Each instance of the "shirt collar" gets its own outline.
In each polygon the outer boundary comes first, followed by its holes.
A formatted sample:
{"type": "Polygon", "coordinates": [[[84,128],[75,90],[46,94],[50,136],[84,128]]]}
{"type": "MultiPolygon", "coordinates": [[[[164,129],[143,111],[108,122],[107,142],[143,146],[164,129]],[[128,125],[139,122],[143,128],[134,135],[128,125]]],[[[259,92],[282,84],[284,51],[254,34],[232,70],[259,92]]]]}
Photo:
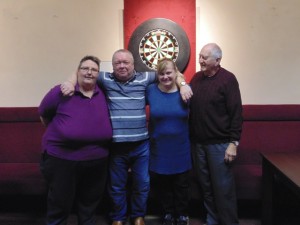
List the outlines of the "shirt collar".
{"type": "MultiPolygon", "coordinates": [[[[135,79],[136,79],[137,72],[134,70],[133,72],[133,76],[127,81],[123,83],[128,83],[134,80],[135,79]]],[[[114,77],[114,72],[112,73],[110,73],[109,76],[112,80],[114,80],[118,82],[118,78],[117,80],[115,76],[114,77]]]]}
{"type": "MultiPolygon", "coordinates": [[[[76,83],[74,92],[78,94],[82,94],[79,88],[79,84],[77,83],[76,83]]],[[[93,96],[99,93],[99,91],[100,91],[98,86],[96,83],[93,96]]]]}

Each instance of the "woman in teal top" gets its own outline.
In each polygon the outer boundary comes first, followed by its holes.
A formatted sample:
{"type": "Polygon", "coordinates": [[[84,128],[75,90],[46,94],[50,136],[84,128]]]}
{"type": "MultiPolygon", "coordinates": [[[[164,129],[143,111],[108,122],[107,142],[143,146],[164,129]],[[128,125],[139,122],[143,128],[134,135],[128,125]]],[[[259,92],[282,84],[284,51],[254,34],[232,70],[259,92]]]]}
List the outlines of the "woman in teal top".
{"type": "Polygon", "coordinates": [[[188,212],[187,214],[189,195],[189,171],[191,168],[191,160],[188,123],[188,116],[189,112],[188,105],[182,101],[179,90],[176,84],[176,79],[178,70],[174,62],[170,59],[164,59],[158,63],[157,71],[158,83],[150,85],[147,90],[147,100],[150,107],[150,120],[149,125],[151,149],[150,158],[150,171],[156,174],[160,187],[161,197],[164,215],[163,224],[168,225],[174,224],[176,219],[178,225],[184,225],[188,223],[188,212]]]}

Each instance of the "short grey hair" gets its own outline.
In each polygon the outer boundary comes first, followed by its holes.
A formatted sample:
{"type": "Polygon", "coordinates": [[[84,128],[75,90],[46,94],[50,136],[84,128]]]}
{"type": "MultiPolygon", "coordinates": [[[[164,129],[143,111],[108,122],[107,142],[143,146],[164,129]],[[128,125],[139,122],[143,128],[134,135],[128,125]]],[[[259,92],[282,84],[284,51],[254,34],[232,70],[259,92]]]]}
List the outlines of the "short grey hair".
{"type": "Polygon", "coordinates": [[[115,55],[119,53],[126,53],[131,57],[129,58],[133,61],[131,62],[134,62],[134,58],[133,55],[129,50],[125,49],[120,49],[116,51],[115,51],[112,57],[112,61],[114,61],[115,55]]]}
{"type": "Polygon", "coordinates": [[[212,44],[212,48],[211,52],[214,58],[215,57],[217,60],[218,58],[221,59],[222,57],[222,50],[217,44],[213,43],[212,44]]]}
{"type": "Polygon", "coordinates": [[[209,43],[204,46],[205,48],[208,47],[210,49],[211,53],[212,56],[216,59],[221,59],[222,57],[222,51],[220,47],[215,43],[209,43]]]}

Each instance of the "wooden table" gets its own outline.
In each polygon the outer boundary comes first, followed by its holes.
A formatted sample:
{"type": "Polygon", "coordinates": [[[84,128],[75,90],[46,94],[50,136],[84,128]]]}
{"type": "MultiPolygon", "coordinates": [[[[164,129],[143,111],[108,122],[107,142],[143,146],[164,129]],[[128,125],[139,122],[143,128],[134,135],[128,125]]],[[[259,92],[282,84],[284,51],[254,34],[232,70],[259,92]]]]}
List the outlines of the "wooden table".
{"type": "Polygon", "coordinates": [[[276,196],[274,192],[274,178],[277,177],[285,185],[292,191],[300,198],[300,153],[261,153],[262,157],[262,181],[263,186],[262,209],[262,225],[273,225],[275,221],[273,221],[274,199],[276,196]]]}

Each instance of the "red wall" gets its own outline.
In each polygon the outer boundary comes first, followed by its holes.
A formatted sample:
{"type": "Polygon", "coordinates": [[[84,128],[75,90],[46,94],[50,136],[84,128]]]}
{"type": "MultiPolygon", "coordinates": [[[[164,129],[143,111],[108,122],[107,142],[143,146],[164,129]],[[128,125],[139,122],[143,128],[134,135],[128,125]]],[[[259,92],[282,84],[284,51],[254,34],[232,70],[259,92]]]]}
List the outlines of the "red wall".
{"type": "Polygon", "coordinates": [[[129,41],[134,30],[143,22],[149,19],[156,18],[164,18],[172,20],[184,29],[188,37],[190,44],[190,59],[184,73],[184,74],[189,82],[191,78],[194,74],[196,69],[195,59],[196,59],[195,49],[196,51],[196,19],[195,0],[124,0],[124,44],[125,48],[128,48],[129,41]]]}

